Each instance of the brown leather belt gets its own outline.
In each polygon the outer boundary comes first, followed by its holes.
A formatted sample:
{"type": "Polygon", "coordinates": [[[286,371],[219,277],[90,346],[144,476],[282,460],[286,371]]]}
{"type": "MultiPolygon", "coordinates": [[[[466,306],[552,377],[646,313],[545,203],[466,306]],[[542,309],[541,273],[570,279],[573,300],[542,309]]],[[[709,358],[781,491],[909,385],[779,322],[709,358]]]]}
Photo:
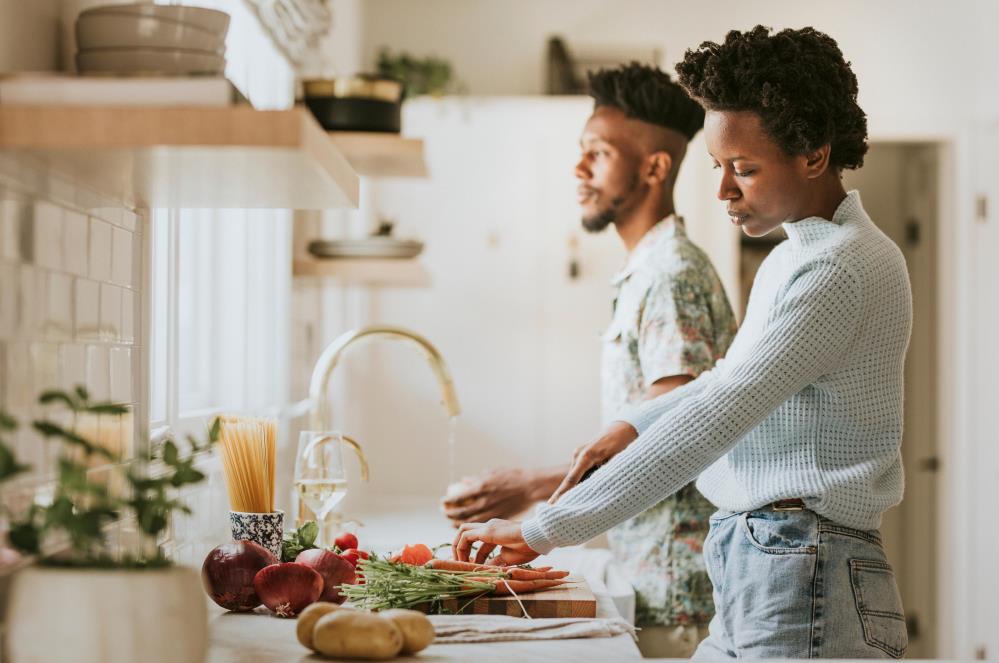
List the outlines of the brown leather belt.
{"type": "Polygon", "coordinates": [[[793,498],[795,499],[787,499],[775,501],[771,504],[771,508],[776,511],[800,511],[806,508],[803,499],[793,498]]]}

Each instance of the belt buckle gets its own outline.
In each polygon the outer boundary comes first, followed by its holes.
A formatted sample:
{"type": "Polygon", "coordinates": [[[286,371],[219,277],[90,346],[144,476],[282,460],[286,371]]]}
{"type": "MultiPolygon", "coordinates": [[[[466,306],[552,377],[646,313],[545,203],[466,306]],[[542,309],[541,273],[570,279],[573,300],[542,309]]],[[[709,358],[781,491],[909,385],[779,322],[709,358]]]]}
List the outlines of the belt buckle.
{"type": "Polygon", "coordinates": [[[805,509],[804,502],[800,499],[794,498],[796,499],[791,499],[779,500],[772,503],[772,509],[776,511],[801,511],[805,509]]]}

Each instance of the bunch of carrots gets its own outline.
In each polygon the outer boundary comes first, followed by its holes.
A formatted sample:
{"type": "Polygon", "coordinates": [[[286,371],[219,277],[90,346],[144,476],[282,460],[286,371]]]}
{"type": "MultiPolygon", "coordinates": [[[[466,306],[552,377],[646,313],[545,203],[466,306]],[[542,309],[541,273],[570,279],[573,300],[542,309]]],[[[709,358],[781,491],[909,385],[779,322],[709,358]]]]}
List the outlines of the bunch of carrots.
{"type": "Polygon", "coordinates": [[[376,611],[394,608],[429,608],[429,612],[440,612],[443,600],[468,598],[470,602],[483,594],[515,596],[554,589],[566,583],[567,571],[554,570],[550,567],[533,568],[517,566],[501,567],[449,560],[435,559],[426,546],[407,546],[402,552],[386,560],[374,556],[367,560],[359,560],[358,570],[364,577],[364,584],[343,585],[340,590],[357,607],[376,611]]]}
{"type": "Polygon", "coordinates": [[[492,594],[505,595],[532,593],[552,589],[568,582],[565,578],[569,575],[568,571],[554,570],[550,567],[529,568],[516,566],[491,566],[453,560],[432,559],[425,564],[426,568],[450,572],[467,573],[470,580],[493,584],[492,594]],[[502,575],[493,575],[497,570],[502,571],[502,575]],[[490,575],[477,575],[484,572],[490,575]]]}

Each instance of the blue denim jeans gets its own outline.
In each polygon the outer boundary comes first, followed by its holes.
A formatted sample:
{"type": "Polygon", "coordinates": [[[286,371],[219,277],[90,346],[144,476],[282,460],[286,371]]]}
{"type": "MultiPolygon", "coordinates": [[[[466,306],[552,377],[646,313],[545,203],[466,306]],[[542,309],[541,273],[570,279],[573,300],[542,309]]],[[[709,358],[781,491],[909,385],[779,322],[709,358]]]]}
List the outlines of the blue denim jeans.
{"type": "Polygon", "coordinates": [[[707,569],[714,588],[715,616],[709,625],[709,634],[696,651],[694,659],[743,658],[901,658],[907,648],[907,635],[900,596],[877,531],[860,531],[838,525],[810,511],[776,511],[769,508],[745,513],[717,512],[712,518],[704,550],[707,569]]]}

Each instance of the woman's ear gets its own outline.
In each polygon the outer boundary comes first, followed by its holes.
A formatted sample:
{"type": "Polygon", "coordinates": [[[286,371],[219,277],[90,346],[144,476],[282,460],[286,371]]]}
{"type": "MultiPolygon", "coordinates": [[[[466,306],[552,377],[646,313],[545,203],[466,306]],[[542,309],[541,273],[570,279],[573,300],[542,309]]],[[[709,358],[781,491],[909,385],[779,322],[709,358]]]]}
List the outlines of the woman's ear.
{"type": "Polygon", "coordinates": [[[806,175],[810,180],[818,177],[825,173],[829,168],[829,161],[831,153],[831,144],[826,144],[804,155],[806,159],[805,165],[806,169],[806,175]]]}
{"type": "Polygon", "coordinates": [[[659,151],[651,154],[646,158],[646,163],[644,177],[649,184],[660,184],[668,180],[672,166],[673,160],[669,153],[665,151],[659,151]]]}

